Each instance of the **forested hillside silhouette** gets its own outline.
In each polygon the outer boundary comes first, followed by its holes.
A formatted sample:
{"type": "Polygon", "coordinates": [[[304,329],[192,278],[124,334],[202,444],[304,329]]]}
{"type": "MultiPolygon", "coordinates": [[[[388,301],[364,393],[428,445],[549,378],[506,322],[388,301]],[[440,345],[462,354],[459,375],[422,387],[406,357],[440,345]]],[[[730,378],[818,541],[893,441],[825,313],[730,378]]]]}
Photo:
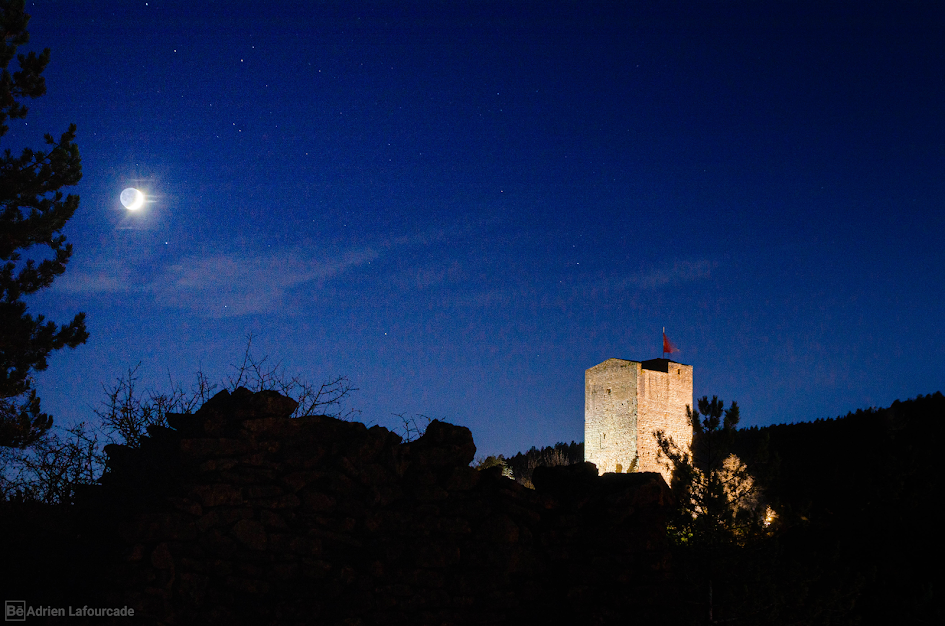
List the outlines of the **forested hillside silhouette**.
{"type": "Polygon", "coordinates": [[[504,460],[507,466],[511,470],[513,479],[520,484],[531,487],[534,470],[538,467],[551,467],[571,465],[584,462],[584,442],[577,443],[573,441],[569,444],[560,442],[552,446],[547,446],[539,449],[533,446],[526,452],[520,452],[504,460]]]}
{"type": "Polygon", "coordinates": [[[848,614],[829,623],[887,624],[892,623],[941,623],[945,617],[940,600],[943,577],[937,558],[941,543],[934,495],[942,492],[941,447],[945,433],[945,396],[941,392],[895,403],[885,409],[863,409],[838,418],[742,429],[736,437],[736,451],[746,459],[760,447],[767,445],[767,461],[750,468],[763,483],[766,495],[780,514],[779,558],[784,570],[792,569],[799,602],[821,603],[850,608],[848,614]]]}

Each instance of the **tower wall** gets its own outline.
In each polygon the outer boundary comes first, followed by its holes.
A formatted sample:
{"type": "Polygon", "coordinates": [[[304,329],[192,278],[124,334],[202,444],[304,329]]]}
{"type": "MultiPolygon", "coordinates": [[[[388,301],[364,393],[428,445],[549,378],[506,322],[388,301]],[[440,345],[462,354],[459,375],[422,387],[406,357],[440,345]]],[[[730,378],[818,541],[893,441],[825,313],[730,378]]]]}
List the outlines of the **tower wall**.
{"type": "Polygon", "coordinates": [[[618,463],[622,472],[628,471],[637,453],[638,384],[641,368],[640,363],[612,358],[586,371],[585,380],[585,460],[596,464],[599,472],[616,472],[618,463]]]}
{"type": "Polygon", "coordinates": [[[686,407],[693,405],[693,366],[680,364],[663,358],[642,362],[638,404],[638,433],[637,452],[639,456],[639,471],[661,472],[668,484],[671,477],[671,471],[658,460],[658,447],[654,432],[661,429],[682,449],[688,450],[692,440],[692,430],[687,417],[686,407]]]}
{"type": "Polygon", "coordinates": [[[635,458],[637,462],[636,471],[660,472],[669,484],[672,472],[658,460],[658,447],[654,434],[661,429],[681,448],[688,451],[692,438],[692,430],[685,409],[693,404],[693,366],[676,363],[667,359],[656,359],[640,362],[612,358],[587,370],[585,376],[585,460],[595,463],[600,473],[629,471],[635,458]]]}

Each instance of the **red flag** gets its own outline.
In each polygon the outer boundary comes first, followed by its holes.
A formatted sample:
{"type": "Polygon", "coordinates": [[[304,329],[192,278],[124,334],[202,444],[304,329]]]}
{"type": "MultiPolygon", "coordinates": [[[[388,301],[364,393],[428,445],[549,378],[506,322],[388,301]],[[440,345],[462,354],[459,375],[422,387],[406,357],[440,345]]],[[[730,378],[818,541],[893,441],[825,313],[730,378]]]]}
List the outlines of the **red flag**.
{"type": "Polygon", "coordinates": [[[664,331],[663,336],[663,352],[671,354],[671,353],[678,352],[678,348],[670,342],[664,331]]]}

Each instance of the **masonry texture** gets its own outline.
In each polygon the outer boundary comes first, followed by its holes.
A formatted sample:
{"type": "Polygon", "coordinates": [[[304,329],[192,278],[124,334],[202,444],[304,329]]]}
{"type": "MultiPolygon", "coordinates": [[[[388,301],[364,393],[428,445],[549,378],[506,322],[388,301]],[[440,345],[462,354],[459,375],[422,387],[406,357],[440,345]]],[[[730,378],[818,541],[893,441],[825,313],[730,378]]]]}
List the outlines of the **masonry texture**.
{"type": "Polygon", "coordinates": [[[595,464],[600,473],[611,472],[619,473],[632,471],[659,472],[669,483],[672,472],[657,459],[658,448],[654,434],[657,430],[662,430],[682,448],[688,450],[692,440],[692,431],[685,409],[693,404],[693,367],[665,359],[656,359],[640,362],[611,358],[587,370],[585,377],[585,460],[595,464]]]}
{"type": "Polygon", "coordinates": [[[673,501],[660,474],[599,475],[592,464],[536,469],[531,491],[502,476],[498,468],[480,472],[470,467],[476,449],[469,430],[434,420],[420,439],[406,443],[388,430],[321,416],[290,418],[296,403],[275,393],[240,390],[218,394],[193,415],[168,415],[169,428],[152,428],[140,447],[108,446],[109,468],[100,486],[89,491],[82,506],[101,536],[118,543],[99,587],[108,591],[106,606],[134,606],[137,617],[154,624],[491,624],[550,623],[610,624],[632,618],[658,620],[667,602],[669,565],[664,520],[673,501]]]}

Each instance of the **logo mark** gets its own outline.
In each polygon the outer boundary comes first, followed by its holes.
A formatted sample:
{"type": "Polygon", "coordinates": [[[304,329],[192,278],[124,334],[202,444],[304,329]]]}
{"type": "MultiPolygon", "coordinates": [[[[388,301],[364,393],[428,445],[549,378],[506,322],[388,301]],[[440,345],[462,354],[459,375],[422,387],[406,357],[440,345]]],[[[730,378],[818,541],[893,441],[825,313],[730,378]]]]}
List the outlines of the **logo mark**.
{"type": "Polygon", "coordinates": [[[13,601],[7,600],[5,603],[4,617],[6,622],[26,622],[26,602],[22,600],[18,601],[13,601]]]}

